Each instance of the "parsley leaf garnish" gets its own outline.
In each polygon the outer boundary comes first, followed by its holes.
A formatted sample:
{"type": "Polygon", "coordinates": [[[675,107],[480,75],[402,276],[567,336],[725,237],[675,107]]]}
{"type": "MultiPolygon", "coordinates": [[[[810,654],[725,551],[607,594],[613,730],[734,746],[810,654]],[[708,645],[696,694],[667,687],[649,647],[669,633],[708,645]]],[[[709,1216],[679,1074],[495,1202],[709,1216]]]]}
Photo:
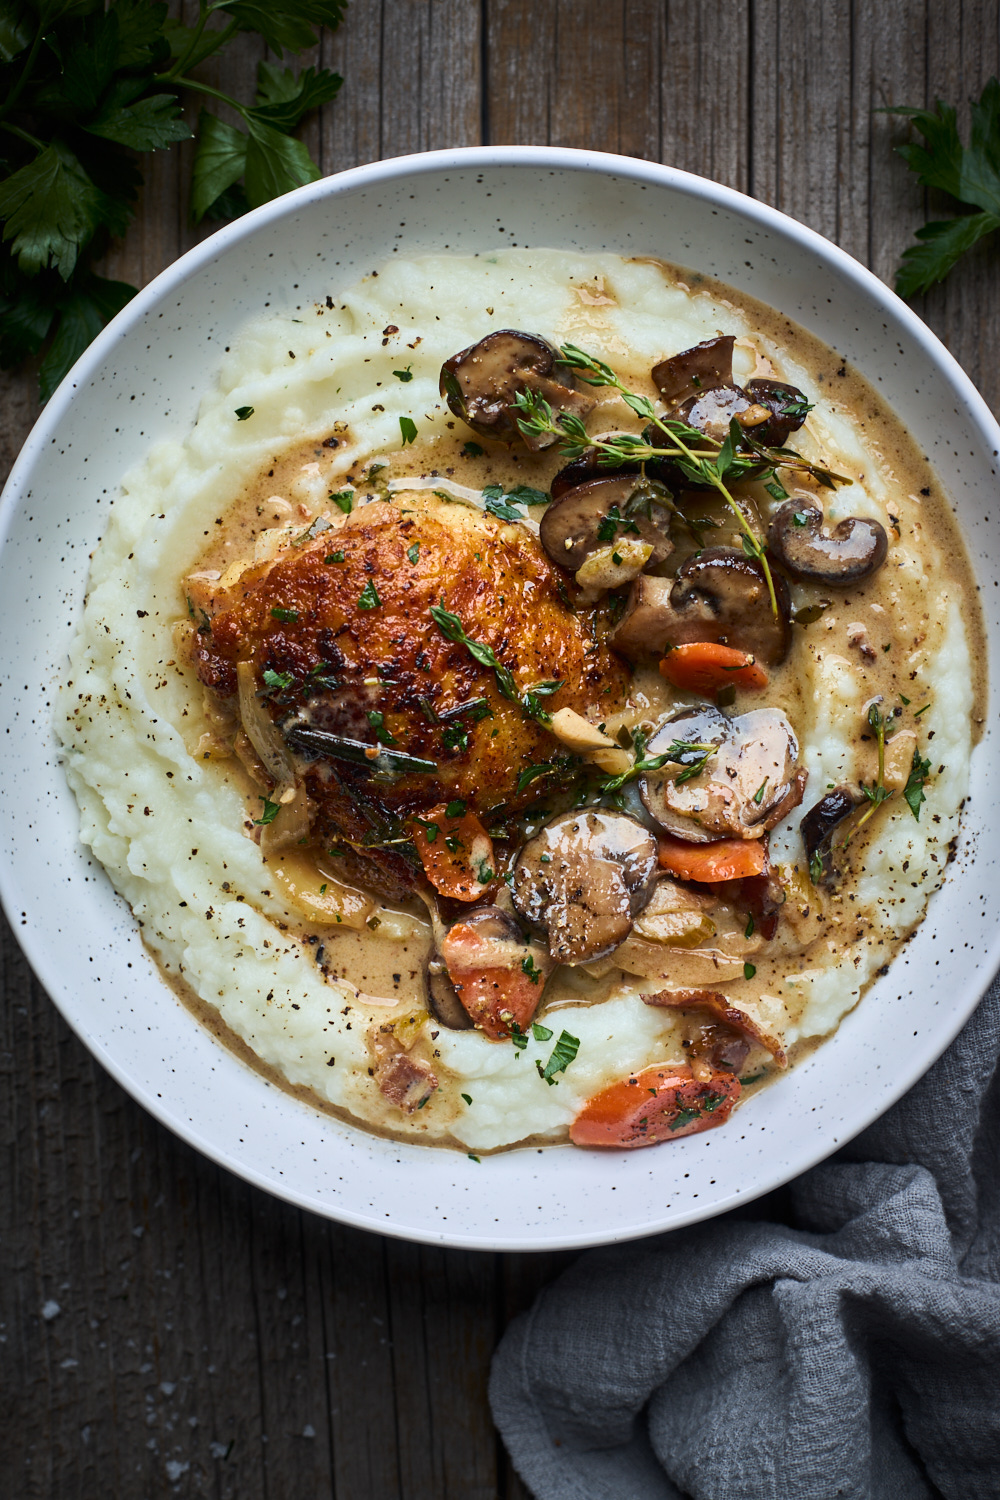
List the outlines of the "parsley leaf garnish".
{"type": "Polygon", "coordinates": [[[894,289],[904,298],[927,291],[932,285],[944,279],[962,255],[985,236],[1000,228],[1000,84],[995,76],[986,85],[979,100],[971,103],[971,131],[969,147],[964,147],[958,134],[956,108],[937,100],[933,111],[899,105],[884,112],[907,116],[923,139],[923,144],[911,141],[896,148],[923,186],[945,191],[970,212],[952,219],[929,222],[915,232],[920,243],[904,250],[894,289]]]}
{"type": "Polygon", "coordinates": [[[903,796],[915,819],[919,821],[921,804],[926,800],[923,789],[930,775],[930,759],[920,757],[919,749],[915,748],[912,763],[907,782],[903,790],[903,796]]]}
{"type": "MultiPolygon", "coordinates": [[[[194,218],[231,218],[320,176],[304,144],[290,134],[306,113],[333,99],[343,80],[331,71],[309,67],[297,73],[274,62],[259,62],[254,102],[244,103],[205,83],[197,70],[241,31],[256,32],[277,56],[315,46],[319,24],[335,29],[344,15],[345,0],[224,0],[199,6],[197,24],[189,27],[169,17],[160,0],[75,0],[74,4],[7,5],[0,21],[0,59],[5,73],[2,110],[6,141],[0,173],[0,361],[8,368],[43,353],[38,379],[41,400],[46,400],[88,344],[135,293],[134,287],[95,275],[91,262],[106,252],[108,239],[127,234],[142,181],[135,153],[166,149],[193,136],[181,114],[183,96],[190,91],[226,106],[236,115],[233,124],[203,110],[199,118],[192,174],[191,206],[194,218]]],[[[236,418],[245,421],[253,409],[240,408],[236,418]]]]}
{"type": "Polygon", "coordinates": [[[293,623],[298,621],[299,617],[298,611],[278,606],[271,607],[270,613],[273,618],[284,623],[293,623]]]}
{"type": "Polygon", "coordinates": [[[328,497],[332,503],[336,504],[341,511],[348,515],[352,510],[353,504],[353,490],[344,490],[337,492],[330,491],[328,497]]]}
{"type": "Polygon", "coordinates": [[[566,1069],[577,1056],[581,1041],[563,1029],[544,1068],[540,1060],[535,1063],[540,1076],[551,1086],[559,1082],[553,1075],[566,1069]]]}
{"type": "Polygon", "coordinates": [[[358,599],[358,608],[364,610],[370,610],[381,606],[381,601],[373,580],[369,579],[361,593],[358,599]]]}
{"type": "Polygon", "coordinates": [[[404,370],[393,370],[393,375],[403,383],[409,383],[413,378],[412,365],[408,365],[404,370]]]}
{"type": "Polygon", "coordinates": [[[417,436],[417,429],[415,424],[411,418],[404,416],[399,418],[399,423],[403,447],[414,442],[417,436]]]}
{"type": "Polygon", "coordinates": [[[254,414],[254,406],[242,406],[234,410],[238,421],[242,422],[246,420],[254,414]]]}
{"type": "Polygon", "coordinates": [[[260,799],[263,805],[262,815],[260,819],[253,820],[255,826],[265,826],[273,822],[280,810],[280,803],[271,802],[268,798],[261,796],[260,799]]]}

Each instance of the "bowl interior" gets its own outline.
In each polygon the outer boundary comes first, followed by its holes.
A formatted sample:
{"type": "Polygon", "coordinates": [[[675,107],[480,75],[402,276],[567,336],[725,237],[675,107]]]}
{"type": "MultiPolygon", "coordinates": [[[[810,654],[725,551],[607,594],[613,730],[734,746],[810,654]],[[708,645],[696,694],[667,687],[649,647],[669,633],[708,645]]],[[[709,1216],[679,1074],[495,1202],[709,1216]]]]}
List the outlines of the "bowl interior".
{"type": "MultiPolygon", "coordinates": [[[[244,1177],[302,1206],[360,1226],[419,1240],[483,1248],[531,1249],[595,1244],[690,1223],[768,1190],[815,1163],[872,1120],[928,1068],[973,1009],[1000,957],[989,893],[1000,841],[992,778],[994,739],[990,725],[973,759],[972,790],[956,860],[917,934],[834,1038],[778,1085],[746,1103],[728,1128],[677,1141],[668,1149],[598,1155],[567,1148],[518,1151],[483,1159],[383,1141],[314,1112],[244,1067],[193,1020],[156,974],[128,909],[77,840],[77,808],[60,768],[50,725],[53,699],[83,600],[89,560],[124,475],[159,438],[186,433],[224,347],[250,319],[334,294],[391,256],[531,245],[656,256],[707,272],[783,310],[868,376],[920,440],[957,508],[985,601],[1000,584],[1000,532],[993,518],[1000,430],[967,379],[924,326],[869,273],[801,226],[731,191],[669,169],[617,158],[539,148],[484,149],[403,159],[353,171],[301,190],[222,231],[152,283],[93,345],[47,407],[10,479],[0,516],[0,642],[9,838],[0,863],[0,886],[10,919],[40,979],[84,1042],[135,1097],[186,1140],[244,1177]]],[[[999,627],[987,618],[991,655],[999,627]]]]}

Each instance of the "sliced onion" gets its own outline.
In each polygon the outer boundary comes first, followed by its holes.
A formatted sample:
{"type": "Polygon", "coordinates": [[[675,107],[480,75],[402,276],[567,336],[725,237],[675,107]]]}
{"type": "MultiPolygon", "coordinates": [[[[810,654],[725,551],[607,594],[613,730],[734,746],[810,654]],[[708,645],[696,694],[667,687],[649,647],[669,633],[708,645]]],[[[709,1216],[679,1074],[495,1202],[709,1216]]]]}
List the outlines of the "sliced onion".
{"type": "Polygon", "coordinates": [[[237,674],[239,707],[243,726],[262,763],[275,782],[273,801],[283,802],[285,793],[294,786],[295,776],[290,754],[280,731],[271,719],[264,705],[258,697],[253,665],[248,661],[237,662],[237,674]]]}
{"type": "Polygon", "coordinates": [[[271,822],[262,826],[260,846],[263,855],[269,856],[289,847],[301,844],[308,836],[310,827],[306,792],[304,786],[298,786],[287,800],[280,800],[279,811],[271,822]]]}

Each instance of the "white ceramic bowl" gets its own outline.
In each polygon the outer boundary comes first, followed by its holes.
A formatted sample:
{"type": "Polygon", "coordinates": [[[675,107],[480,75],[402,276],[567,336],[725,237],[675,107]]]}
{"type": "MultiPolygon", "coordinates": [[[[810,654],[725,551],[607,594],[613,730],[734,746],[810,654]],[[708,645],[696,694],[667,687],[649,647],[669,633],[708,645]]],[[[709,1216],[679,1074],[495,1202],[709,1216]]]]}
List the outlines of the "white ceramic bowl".
{"type": "Polygon", "coordinates": [[[50,709],[83,598],[89,561],[122,477],[158,439],[187,432],[224,346],[250,318],[335,292],[392,255],[527,244],[652,255],[708,272],[782,310],[824,340],[872,381],[923,444],[958,509],[987,607],[990,648],[996,660],[1000,531],[995,516],[1000,430],[973,386],[935,337],[879,280],[835,247],[798,223],[724,187],[678,171],[630,159],[550,148],[500,147],[411,156],[357,169],[301,189],[224,229],[173,265],[134,299],[87,351],[46,408],[14,469],[0,508],[0,679],[3,683],[5,837],[0,888],[11,921],[39,978],[81,1039],[131,1094],[184,1140],[253,1183],[316,1212],[362,1227],[423,1241],[494,1250],[588,1246],[692,1223],[772,1189],[825,1157],[897,1099],[935,1060],[976,1005],[1000,958],[1000,939],[991,898],[1000,823],[989,780],[997,745],[991,726],[973,758],[971,797],[957,858],[915,938],[829,1042],[776,1086],[749,1100],[727,1127],[644,1151],[598,1154],[567,1147],[511,1152],[475,1163],[459,1153],[389,1143],[315,1113],[244,1067],[184,1011],[147,958],[130,912],[77,840],[78,812],[59,765],[50,709]]]}

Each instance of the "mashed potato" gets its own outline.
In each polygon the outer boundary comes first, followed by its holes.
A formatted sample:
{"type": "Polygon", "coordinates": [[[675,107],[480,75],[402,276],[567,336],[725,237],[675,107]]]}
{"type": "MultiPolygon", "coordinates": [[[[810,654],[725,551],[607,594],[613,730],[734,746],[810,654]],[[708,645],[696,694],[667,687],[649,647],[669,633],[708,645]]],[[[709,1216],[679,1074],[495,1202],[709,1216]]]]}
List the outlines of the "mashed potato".
{"type": "MultiPolygon", "coordinates": [[[[127,478],[93,562],[89,596],[56,721],[81,815],[81,834],[131,907],[162,970],[265,1067],[357,1123],[420,1141],[485,1152],[528,1140],[559,1141],[584,1102],[613,1081],[654,1063],[684,1059],[686,1017],[639,999],[657,986],[722,986],[773,1045],[754,1049],[745,1074],[773,1072],[773,1058],[831,1032],[920,919],[944,875],[967,784],[979,639],[974,589],[947,505],[909,439],[835,356],[776,314],[701,278],[649,262],[510,249],[480,258],[440,256],[389,264],[325,304],[256,324],[228,351],[191,434],[160,446],[127,478]],[[796,729],[808,778],[804,808],[844,781],[874,782],[873,743],[861,737],[867,704],[877,698],[931,765],[918,821],[901,795],[904,776],[852,842],[852,874],[826,896],[808,881],[796,811],[771,833],[771,860],[781,866],[786,902],[775,941],[667,946],[637,928],[620,956],[557,974],[520,1048],[435,1024],[420,1000],[431,921],[420,904],[365,894],[347,923],[315,893],[312,907],[295,901],[295,871],[261,852],[260,796],[237,764],[218,755],[219,725],[186,657],[176,625],[192,613],[182,580],[253,551],[261,534],[297,535],[321,515],[345,525],[328,498],[350,487],[355,503],[429,491],[481,508],[484,483],[548,483],[559,460],[480,452],[437,392],[442,361],[500,326],[587,348],[645,391],[653,363],[721,332],[736,334],[736,379],[767,375],[800,386],[815,407],[795,440],[802,455],[849,478],[828,500],[827,520],[868,515],[886,527],[892,546],[877,586],[819,600],[818,617],[794,630],[793,669],[775,688],[796,729]],[[373,1086],[374,1044],[390,1022],[431,1060],[438,1086],[421,1109],[406,1115],[373,1086]],[[575,1057],[547,1081],[540,1076],[563,1031],[579,1042],[575,1057]]],[[[635,677],[632,722],[681,702],[654,672],[635,677]]],[[[619,426],[623,409],[612,392],[599,389],[591,432],[619,426]]],[[[793,589],[793,605],[815,603],[816,591],[793,589]]]]}

